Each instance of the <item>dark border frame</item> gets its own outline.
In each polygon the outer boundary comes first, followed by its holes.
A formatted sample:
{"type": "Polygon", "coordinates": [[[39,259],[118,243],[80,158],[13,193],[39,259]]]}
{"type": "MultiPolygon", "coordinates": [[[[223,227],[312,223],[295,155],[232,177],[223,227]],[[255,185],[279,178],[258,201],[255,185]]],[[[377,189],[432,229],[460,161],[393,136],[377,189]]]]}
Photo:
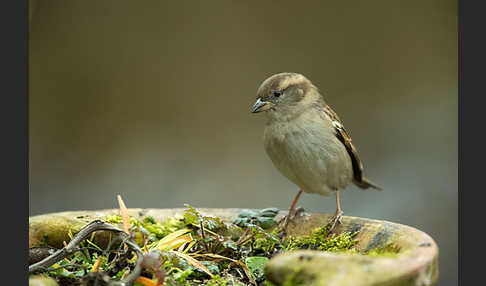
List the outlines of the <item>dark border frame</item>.
{"type": "Polygon", "coordinates": [[[459,285],[477,285],[479,281],[485,280],[480,275],[485,271],[481,269],[482,263],[476,261],[476,257],[481,258],[479,251],[481,247],[477,236],[481,231],[481,225],[478,219],[484,216],[479,212],[484,209],[484,204],[479,197],[483,191],[484,185],[484,167],[478,165],[485,162],[483,159],[484,141],[480,140],[484,131],[483,123],[484,105],[474,101],[484,96],[484,89],[481,84],[484,80],[485,55],[484,32],[485,23],[484,11],[478,1],[472,1],[458,0],[458,7],[458,124],[458,164],[459,168],[458,172],[459,236],[459,243],[458,248],[459,256],[458,275],[459,285]]]}
{"type": "Polygon", "coordinates": [[[29,188],[28,173],[29,143],[28,122],[28,96],[29,86],[28,78],[29,42],[28,38],[29,26],[29,20],[28,0],[19,0],[15,1],[3,1],[0,5],[0,23],[2,39],[0,46],[2,54],[1,68],[2,98],[0,116],[2,135],[0,142],[2,153],[1,160],[3,167],[1,178],[2,202],[2,244],[4,248],[4,258],[8,263],[8,273],[6,279],[13,279],[14,284],[28,285],[28,275],[26,275],[28,266],[28,205],[29,188]],[[25,211],[27,218],[22,215],[25,211]],[[26,265],[23,269],[19,266],[26,265]]]}

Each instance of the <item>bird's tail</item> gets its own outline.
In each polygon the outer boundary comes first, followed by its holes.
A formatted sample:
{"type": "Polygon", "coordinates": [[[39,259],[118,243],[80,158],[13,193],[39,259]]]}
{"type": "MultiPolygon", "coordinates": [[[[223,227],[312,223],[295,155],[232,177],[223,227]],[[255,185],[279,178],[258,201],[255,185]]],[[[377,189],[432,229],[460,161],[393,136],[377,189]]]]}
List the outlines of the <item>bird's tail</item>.
{"type": "Polygon", "coordinates": [[[363,176],[361,180],[360,181],[356,180],[354,180],[354,183],[359,187],[363,189],[367,189],[371,187],[372,188],[380,191],[383,190],[382,188],[378,186],[374,183],[365,177],[363,176]]]}

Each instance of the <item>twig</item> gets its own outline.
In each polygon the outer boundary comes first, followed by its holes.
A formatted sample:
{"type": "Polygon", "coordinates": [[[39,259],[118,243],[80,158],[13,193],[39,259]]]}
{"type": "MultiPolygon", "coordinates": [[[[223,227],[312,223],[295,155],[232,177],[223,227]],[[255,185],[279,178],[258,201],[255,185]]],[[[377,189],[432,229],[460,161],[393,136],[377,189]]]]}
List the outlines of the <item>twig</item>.
{"type": "Polygon", "coordinates": [[[135,267],[127,277],[121,281],[111,281],[107,284],[110,286],[131,286],[140,274],[142,269],[141,265],[143,254],[139,247],[130,237],[130,235],[115,227],[100,220],[95,220],[84,227],[79,231],[65,247],[59,250],[42,260],[29,266],[29,274],[40,271],[44,271],[49,267],[79,250],[78,245],[84,240],[88,238],[91,233],[102,230],[111,231],[117,233],[123,240],[129,248],[136,252],[137,258],[135,267]]]}
{"type": "Polygon", "coordinates": [[[238,246],[242,245],[254,237],[253,233],[252,235],[251,233],[250,236],[245,239],[243,239],[248,233],[250,229],[251,228],[247,228],[240,238],[238,240],[236,243],[236,246],[238,246]]]}
{"type": "Polygon", "coordinates": [[[239,243],[235,245],[239,246],[242,245],[247,242],[253,238],[253,235],[250,236],[246,239],[245,239],[239,243]]]}
{"type": "Polygon", "coordinates": [[[205,248],[206,252],[209,252],[209,248],[206,242],[205,232],[202,221],[200,221],[200,225],[201,231],[202,241],[205,248]]]}
{"type": "Polygon", "coordinates": [[[250,229],[249,226],[240,237],[236,243],[236,245],[239,245],[240,241],[247,235],[250,229]]]}

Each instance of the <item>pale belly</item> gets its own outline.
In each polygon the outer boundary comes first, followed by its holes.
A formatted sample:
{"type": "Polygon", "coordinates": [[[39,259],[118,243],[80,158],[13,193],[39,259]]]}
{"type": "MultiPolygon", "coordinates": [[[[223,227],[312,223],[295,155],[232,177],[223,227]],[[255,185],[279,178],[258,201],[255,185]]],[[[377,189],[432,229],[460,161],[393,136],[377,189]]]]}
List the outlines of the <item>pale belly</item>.
{"type": "Polygon", "coordinates": [[[333,191],[344,190],[352,180],[353,174],[351,160],[344,145],[338,140],[330,127],[312,124],[292,125],[295,127],[290,127],[284,124],[266,126],[264,140],[265,150],[277,169],[287,178],[301,188],[304,192],[311,193],[316,193],[327,196],[333,191]]]}

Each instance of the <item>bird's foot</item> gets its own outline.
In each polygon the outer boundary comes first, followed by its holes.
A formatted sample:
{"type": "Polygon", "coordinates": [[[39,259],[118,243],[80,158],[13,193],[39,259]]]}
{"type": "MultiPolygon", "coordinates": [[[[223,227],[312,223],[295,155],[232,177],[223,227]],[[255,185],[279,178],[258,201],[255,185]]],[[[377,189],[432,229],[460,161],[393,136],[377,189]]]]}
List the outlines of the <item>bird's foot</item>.
{"type": "Polygon", "coordinates": [[[279,225],[283,230],[285,234],[288,226],[291,221],[293,222],[293,220],[303,215],[305,211],[304,208],[300,207],[297,208],[291,211],[279,221],[279,225]]]}
{"type": "Polygon", "coordinates": [[[337,224],[342,224],[342,220],[343,212],[339,210],[338,212],[337,210],[334,216],[332,216],[327,225],[328,233],[328,234],[332,232],[337,224]]]}

